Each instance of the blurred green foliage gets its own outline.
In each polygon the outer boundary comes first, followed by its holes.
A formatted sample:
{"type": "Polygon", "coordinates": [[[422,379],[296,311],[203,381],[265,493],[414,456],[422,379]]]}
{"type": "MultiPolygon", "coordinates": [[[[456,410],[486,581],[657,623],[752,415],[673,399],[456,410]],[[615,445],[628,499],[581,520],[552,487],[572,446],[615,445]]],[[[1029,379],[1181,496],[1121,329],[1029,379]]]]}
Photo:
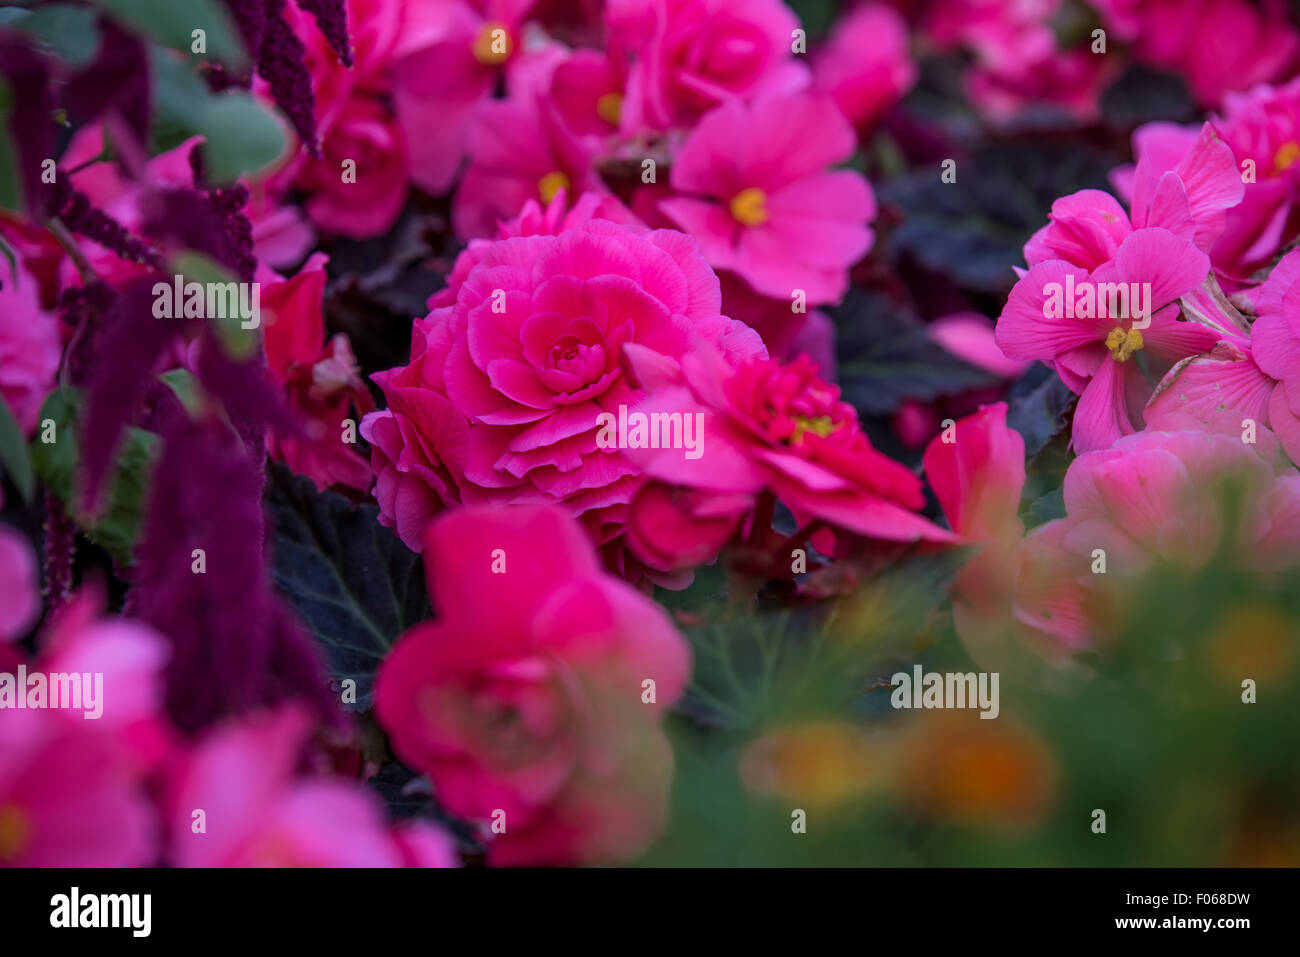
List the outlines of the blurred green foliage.
{"type": "Polygon", "coordinates": [[[933,590],[913,563],[837,603],[834,613],[803,621],[787,614],[686,630],[696,645],[696,683],[670,728],[678,760],[672,818],[665,836],[641,861],[647,865],[1231,866],[1300,865],[1300,568],[1263,577],[1227,549],[1199,569],[1158,566],[1135,580],[1112,575],[1092,651],[1062,664],[1032,654],[1001,669],[999,717],[982,721],[975,710],[896,711],[890,704],[889,675],[920,662],[928,672],[971,672],[991,667],[972,662],[933,590]],[[792,832],[794,810],[806,812],[806,833],[792,832]],[[1105,833],[1094,833],[1094,811],[1105,811],[1105,833]],[[1256,683],[1255,703],[1244,702],[1246,680],[1256,683]]]}

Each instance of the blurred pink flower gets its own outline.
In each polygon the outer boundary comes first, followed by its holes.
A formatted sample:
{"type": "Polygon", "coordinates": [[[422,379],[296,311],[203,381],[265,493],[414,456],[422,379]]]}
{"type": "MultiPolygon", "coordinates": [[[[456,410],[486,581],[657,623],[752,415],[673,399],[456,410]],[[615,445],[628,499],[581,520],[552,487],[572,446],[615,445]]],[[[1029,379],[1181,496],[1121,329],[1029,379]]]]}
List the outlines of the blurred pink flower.
{"type": "Polygon", "coordinates": [[[439,196],[449,190],[468,150],[473,131],[480,121],[478,109],[490,99],[503,70],[517,55],[523,41],[521,25],[534,0],[478,0],[471,2],[440,0],[436,2],[411,2],[408,32],[392,70],[393,88],[398,120],[411,149],[411,181],[426,191],[439,196]]]}
{"type": "Polygon", "coordinates": [[[21,261],[15,261],[12,270],[0,265],[0,370],[0,398],[7,406],[24,435],[30,437],[37,430],[41,405],[53,386],[62,348],[59,323],[55,315],[42,308],[40,286],[35,276],[28,272],[21,261]]]}
{"type": "Polygon", "coordinates": [[[987,116],[1004,121],[1035,105],[1051,105],[1084,119],[1096,113],[1099,94],[1114,71],[1113,58],[1093,54],[1089,48],[1060,50],[1051,24],[1062,3],[1058,0],[948,0],[930,6],[922,23],[922,32],[940,50],[964,49],[974,57],[965,79],[967,95],[987,116]]]}
{"type": "Polygon", "coordinates": [[[176,770],[168,795],[171,862],[180,867],[354,867],[457,866],[451,846],[420,830],[390,831],[381,802],[359,784],[342,779],[298,777],[299,760],[311,725],[305,712],[288,706],[274,713],[255,714],[211,728],[176,770]]]}
{"type": "MultiPolygon", "coordinates": [[[[147,626],[119,618],[98,616],[103,601],[95,591],[83,589],[57,611],[40,636],[38,657],[33,661],[0,659],[0,670],[12,676],[17,665],[26,664],[29,674],[99,674],[94,703],[82,698],[78,708],[17,709],[8,701],[0,721],[0,866],[43,867],[135,867],[156,863],[157,833],[154,809],[146,788],[148,775],[169,755],[173,739],[162,708],[167,641],[147,626]]],[[[26,575],[5,582],[5,610],[8,615],[18,605],[39,607],[38,585],[26,575]]],[[[36,565],[28,544],[10,540],[7,531],[0,539],[6,552],[27,551],[23,564],[36,565]]],[[[27,687],[12,689],[25,696],[27,687]]]]}
{"type": "Polygon", "coordinates": [[[1141,62],[1182,73],[1201,106],[1217,107],[1229,91],[1245,89],[1284,76],[1300,52],[1300,35],[1288,20],[1286,4],[1277,0],[1265,0],[1258,6],[1246,0],[1093,0],[1105,26],[1115,32],[1116,38],[1132,45],[1133,55],[1141,62]]]}
{"type": "Polygon", "coordinates": [[[630,63],[623,108],[631,113],[631,124],[660,130],[691,125],[702,115],[717,105],[746,100],[765,92],[787,94],[803,89],[809,82],[808,68],[793,55],[794,31],[800,23],[792,11],[779,0],[610,0],[606,8],[610,52],[630,63]]]}
{"type": "Polygon", "coordinates": [[[798,290],[804,290],[809,305],[839,301],[848,287],[848,268],[870,250],[875,236],[869,225],[878,211],[869,183],[857,171],[826,169],[849,158],[857,143],[852,129],[829,97],[764,97],[749,107],[733,102],[706,115],[686,139],[671,169],[671,185],[680,195],[660,201],[659,210],[698,240],[706,258],[715,268],[735,271],[758,293],[789,302],[798,290]]]}
{"type": "Polygon", "coordinates": [[[884,3],[870,2],[854,9],[836,23],[826,44],[813,59],[813,90],[830,95],[855,128],[861,131],[870,129],[915,83],[918,71],[909,53],[909,36],[906,23],[896,10],[884,3]]]}
{"type": "Polygon", "coordinates": [[[952,529],[967,543],[981,547],[959,571],[952,584],[954,622],[965,643],[978,655],[1000,638],[1007,624],[1015,581],[1015,554],[1023,535],[1023,525],[1018,514],[1026,476],[1024,440],[1006,424],[1007,404],[999,401],[955,422],[953,432],[933,438],[923,455],[923,465],[928,480],[952,529]]]}
{"type": "Polygon", "coordinates": [[[1027,536],[1020,555],[1015,615],[1022,624],[1054,637],[1072,651],[1086,648],[1090,642],[1088,613],[1090,591],[1101,586],[1102,577],[1092,572],[1096,549],[1104,549],[1108,576],[1138,574],[1159,560],[1196,567],[1210,558],[1225,532],[1218,494],[1221,482],[1230,478],[1244,483],[1240,559],[1261,571],[1293,563],[1300,554],[1300,474],[1291,466],[1279,466],[1277,440],[1265,427],[1257,427],[1253,443],[1244,441],[1240,414],[1227,412],[1210,426],[1180,414],[1154,416],[1146,430],[1120,439],[1112,448],[1082,454],[1068,469],[1063,490],[1067,516],[1039,527],[1027,536]]]}
{"type": "Polygon", "coordinates": [[[437,619],[406,632],[383,663],[376,679],[376,712],[401,760],[430,776],[440,800],[453,814],[493,825],[488,861],[497,865],[558,864],[623,860],[641,851],[663,826],[672,769],[672,753],[657,721],[683,691],[690,671],[690,651],[662,608],[621,581],[604,574],[582,529],[557,508],[479,508],[451,512],[430,527],[425,555],[437,619]]]}
{"type": "Polygon", "coordinates": [[[549,100],[524,97],[486,102],[477,111],[475,125],[469,136],[470,163],[452,201],[452,216],[456,234],[463,239],[494,236],[500,223],[518,215],[528,201],[539,201],[548,206],[561,191],[573,199],[587,191],[606,192],[593,167],[594,154],[591,144],[572,135],[549,100]]]}
{"type": "Polygon", "coordinates": [[[23,637],[39,617],[41,612],[39,573],[34,553],[26,537],[5,523],[0,525],[0,642],[15,641],[23,637]]]}
{"type": "Polygon", "coordinates": [[[719,283],[689,236],[571,216],[558,235],[535,234],[473,244],[462,255],[428,317],[415,323],[410,365],[375,374],[390,408],[365,417],[361,432],[371,444],[381,522],[393,528],[410,548],[422,548],[425,525],[435,511],[457,502],[560,503],[584,521],[597,545],[617,547],[626,507],[642,478],[620,449],[599,447],[600,415],[636,403],[642,391],[624,370],[624,348],[634,343],[671,362],[709,341],[733,357],[763,355],[762,343],[751,329],[720,315],[719,283]]]}
{"type": "Polygon", "coordinates": [[[33,867],[140,867],[156,863],[157,833],[154,810],[141,778],[123,757],[118,739],[95,728],[92,720],[75,723],[50,710],[7,711],[0,723],[0,866],[33,867]]]}
{"type": "Polygon", "coordinates": [[[348,99],[332,122],[324,128],[321,159],[307,159],[294,180],[295,187],[309,193],[305,208],[312,221],[322,229],[356,239],[365,239],[384,234],[396,221],[405,203],[410,172],[405,136],[380,100],[357,94],[348,99]]]}

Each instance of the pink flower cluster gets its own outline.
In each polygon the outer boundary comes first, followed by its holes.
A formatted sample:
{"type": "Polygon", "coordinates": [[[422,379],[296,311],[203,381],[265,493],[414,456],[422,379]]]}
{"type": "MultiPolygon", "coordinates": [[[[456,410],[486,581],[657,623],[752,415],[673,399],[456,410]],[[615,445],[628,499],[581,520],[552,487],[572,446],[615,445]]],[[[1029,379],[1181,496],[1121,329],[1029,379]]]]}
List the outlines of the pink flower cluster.
{"type": "MultiPolygon", "coordinates": [[[[274,714],[250,715],[213,728],[195,742],[183,740],[162,709],[168,642],[146,625],[100,614],[101,599],[91,587],[76,594],[43,628],[35,657],[28,658],[17,644],[0,644],[0,671],[9,680],[28,674],[28,685],[5,689],[35,705],[30,676],[39,674],[46,685],[40,706],[19,708],[6,700],[0,726],[0,867],[137,867],[165,862],[180,866],[455,866],[460,862],[451,837],[423,822],[390,827],[380,803],[356,782],[333,776],[301,773],[310,726],[306,712],[290,706],[274,714]],[[100,676],[95,707],[53,708],[53,675],[100,676]]],[[[24,635],[39,615],[39,593],[32,550],[23,537],[6,525],[0,526],[0,641],[10,642],[24,635]]]]}
{"type": "Polygon", "coordinates": [[[1292,463],[1300,461],[1300,256],[1282,249],[1292,211],[1293,84],[1228,97],[1224,115],[1192,130],[1153,124],[1134,136],[1136,165],[1115,171],[1116,184],[1130,202],[1127,210],[1110,194],[1090,190],[1063,197],[1053,205],[1048,222],[1024,247],[1027,262],[997,324],[996,339],[1009,358],[1044,361],[1079,398],[1070,441],[1079,456],[1070,466],[1064,482],[1065,518],[1043,524],[1025,537],[1016,512],[1025,478],[1023,467],[1001,468],[996,451],[1023,447],[1006,430],[1002,407],[991,407],[959,423],[956,446],[932,443],[926,454],[927,473],[955,531],[985,545],[987,551],[964,570],[957,584],[958,623],[974,646],[990,646],[999,616],[1010,613],[1026,635],[1060,651],[1087,648],[1104,574],[1135,574],[1156,563],[1204,562],[1224,540],[1221,492],[1226,481],[1242,488],[1247,512],[1236,530],[1243,559],[1262,571],[1294,562],[1300,553],[1300,473],[1292,463]],[[1102,303],[1104,283],[1148,290],[1144,313],[1114,309],[1121,296],[1102,303]],[[1051,303],[1061,289],[1074,290],[1079,308],[1095,293],[1095,307],[1062,311],[1051,303]],[[994,518],[970,523],[971,509],[994,518]]]}

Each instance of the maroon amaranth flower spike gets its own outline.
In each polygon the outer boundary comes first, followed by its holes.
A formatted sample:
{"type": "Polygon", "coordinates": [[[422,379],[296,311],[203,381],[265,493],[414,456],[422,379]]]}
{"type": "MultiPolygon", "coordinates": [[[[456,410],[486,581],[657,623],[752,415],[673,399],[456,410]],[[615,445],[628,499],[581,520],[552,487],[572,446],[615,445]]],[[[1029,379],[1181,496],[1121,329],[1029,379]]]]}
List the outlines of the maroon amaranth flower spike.
{"type": "Polygon", "coordinates": [[[196,188],[204,191],[216,216],[221,224],[225,243],[232,257],[232,264],[243,281],[252,281],[256,271],[257,262],[255,254],[252,223],[242,211],[250,199],[247,187],[239,183],[226,187],[211,189],[206,185],[206,170],[202,144],[195,144],[188,157],[196,188]]]}
{"type": "Polygon", "coordinates": [[[111,308],[115,297],[112,287],[98,279],[81,286],[69,287],[61,293],[57,307],[65,330],[64,339],[66,343],[63,363],[66,369],[67,381],[76,386],[83,386],[93,357],[92,344],[103,318],[111,308]]]}
{"type": "Polygon", "coordinates": [[[184,731],[196,730],[224,716],[289,698],[308,699],[327,717],[334,713],[318,655],[272,590],[263,547],[264,518],[258,493],[260,465],[248,460],[228,426],[212,415],[196,422],[176,407],[162,427],[163,453],[152,478],[150,506],[137,550],[127,608],[168,637],[173,648],[168,667],[167,705],[172,718],[184,731]],[[193,570],[199,548],[205,565],[202,574],[193,570]]]}
{"type": "Polygon", "coordinates": [[[75,119],[84,123],[111,113],[120,116],[138,145],[147,143],[150,119],[150,72],[147,47],[137,37],[125,32],[107,17],[100,17],[97,24],[100,36],[99,50],[94,60],[70,76],[62,90],[61,101],[75,119]]]}
{"type": "Polygon", "coordinates": [[[252,59],[256,60],[264,38],[267,15],[268,0],[225,0],[237,28],[252,59]]]}
{"type": "Polygon", "coordinates": [[[313,15],[320,30],[344,66],[351,67],[354,63],[349,37],[345,0],[296,0],[298,8],[313,15]]]}
{"type": "Polygon", "coordinates": [[[130,280],[121,286],[112,307],[104,317],[93,342],[78,433],[82,443],[82,501],[92,510],[96,507],[105,480],[108,476],[121,435],[137,409],[158,360],[170,342],[193,322],[182,318],[161,320],[153,316],[154,282],[165,278],[155,272],[130,280]]]}
{"type": "Polygon", "coordinates": [[[11,114],[9,120],[9,130],[19,158],[19,173],[28,210],[39,215],[45,193],[41,179],[43,161],[53,154],[55,124],[51,119],[54,106],[51,91],[51,66],[49,60],[32,46],[28,38],[16,32],[0,31],[0,75],[6,79],[10,88],[11,114]]]}
{"type": "Polygon", "coordinates": [[[314,113],[315,106],[310,72],[306,64],[306,50],[284,17],[285,0],[267,0],[265,33],[256,59],[258,73],[270,84],[272,95],[292,124],[311,155],[320,156],[314,113]]]}
{"type": "Polygon", "coordinates": [[[133,236],[116,220],[92,206],[88,198],[69,183],[65,174],[46,187],[45,215],[59,218],[68,228],[112,251],[123,258],[155,268],[161,268],[164,261],[161,255],[147,244],[133,236]]]}
{"type": "Polygon", "coordinates": [[[247,89],[251,84],[252,77],[251,72],[243,75],[232,73],[219,63],[208,63],[201,74],[210,92],[218,94],[231,89],[247,89]]]}
{"type": "Polygon", "coordinates": [[[75,524],[68,515],[63,505],[48,489],[45,496],[46,516],[44,527],[44,575],[47,610],[53,610],[67,601],[71,593],[73,561],[75,553],[75,524]]]}

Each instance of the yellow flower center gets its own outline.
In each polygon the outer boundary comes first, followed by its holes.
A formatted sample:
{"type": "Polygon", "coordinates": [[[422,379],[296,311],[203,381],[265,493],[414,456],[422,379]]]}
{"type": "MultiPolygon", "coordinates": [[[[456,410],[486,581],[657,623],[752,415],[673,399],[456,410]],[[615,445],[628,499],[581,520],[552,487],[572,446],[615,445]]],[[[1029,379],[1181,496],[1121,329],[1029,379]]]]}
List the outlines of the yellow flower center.
{"type": "Polygon", "coordinates": [[[767,220],[768,214],[765,205],[767,196],[764,191],[758,188],[751,187],[743,190],[734,196],[730,202],[730,211],[733,218],[744,226],[758,226],[767,220]]]}
{"type": "Polygon", "coordinates": [[[791,439],[792,444],[801,442],[805,434],[811,433],[824,438],[832,434],[839,426],[828,416],[821,416],[814,418],[810,418],[798,415],[795,419],[795,431],[791,439]]]}
{"type": "Polygon", "coordinates": [[[0,808],[0,863],[14,862],[27,843],[30,829],[27,817],[17,805],[10,804],[0,808]]]}
{"type": "Polygon", "coordinates": [[[1105,341],[1107,347],[1116,360],[1122,362],[1127,360],[1135,353],[1143,348],[1144,344],[1143,337],[1140,331],[1136,329],[1125,330],[1123,327],[1117,326],[1109,332],[1105,341]]]}
{"type": "Polygon", "coordinates": [[[479,63],[485,66],[500,66],[508,60],[510,55],[510,36],[502,23],[491,22],[484,25],[473,43],[472,52],[479,63]]]}
{"type": "Polygon", "coordinates": [[[623,95],[618,92],[610,92],[599,97],[596,104],[596,112],[601,119],[612,126],[619,126],[623,101],[623,95]]]}
{"type": "Polygon", "coordinates": [[[1277,151],[1274,158],[1274,167],[1277,172],[1285,172],[1300,159],[1300,144],[1295,141],[1290,141],[1281,146],[1277,151]]]}
{"type": "Polygon", "coordinates": [[[561,189],[567,189],[571,186],[569,178],[562,172],[557,170],[548,173],[539,179],[538,184],[539,196],[543,202],[549,204],[561,189]]]}

